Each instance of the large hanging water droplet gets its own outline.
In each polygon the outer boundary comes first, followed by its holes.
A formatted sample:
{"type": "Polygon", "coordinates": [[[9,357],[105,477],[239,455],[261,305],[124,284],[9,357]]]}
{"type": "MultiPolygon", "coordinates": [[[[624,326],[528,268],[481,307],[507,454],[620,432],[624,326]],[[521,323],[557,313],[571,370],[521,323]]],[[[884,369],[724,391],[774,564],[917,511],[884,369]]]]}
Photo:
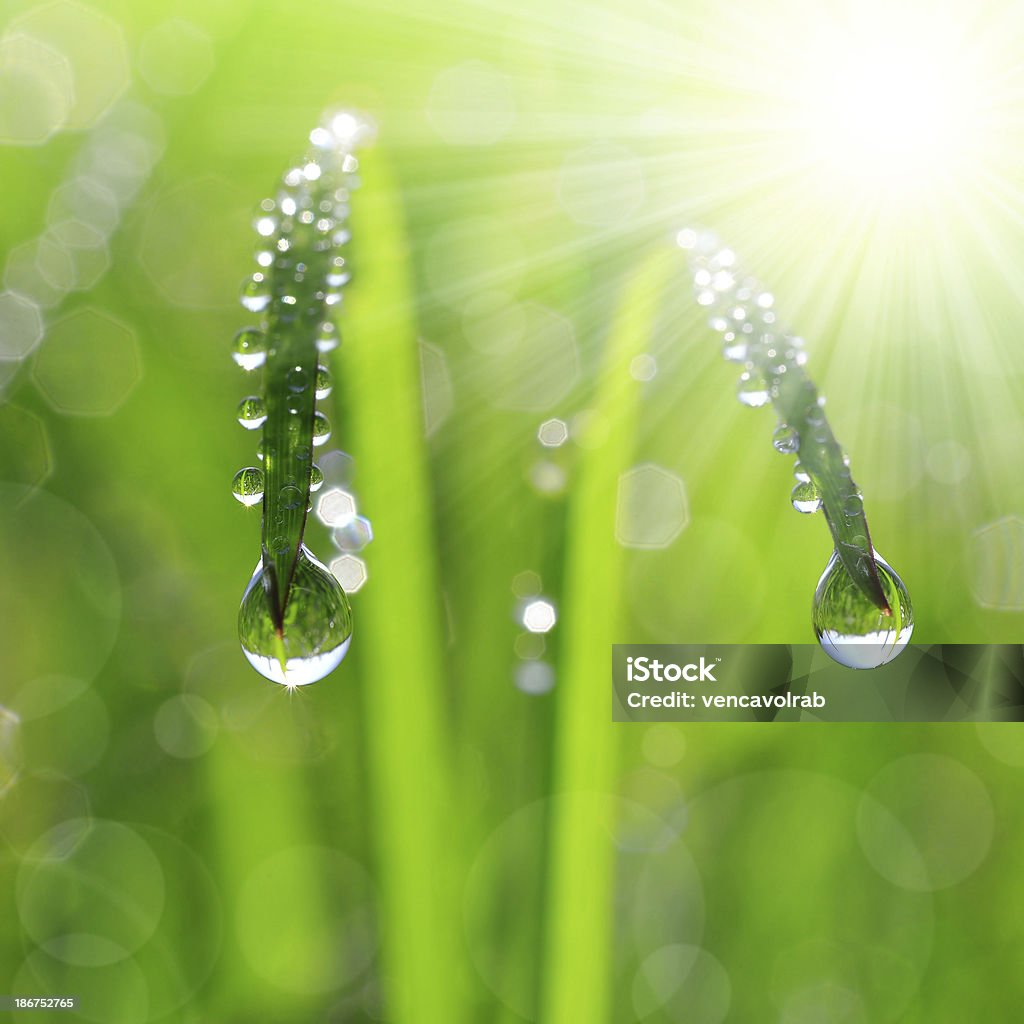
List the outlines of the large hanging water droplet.
{"type": "Polygon", "coordinates": [[[913,612],[908,590],[895,572],[875,551],[874,555],[879,581],[891,609],[888,613],[877,607],[852,578],[835,550],[816,588],[813,607],[813,620],[815,632],[824,651],[836,662],[852,668],[874,668],[892,661],[909,643],[913,630],[913,612]]]}
{"type": "Polygon", "coordinates": [[[352,614],[347,595],[336,578],[303,546],[300,550],[288,595],[282,627],[279,631],[270,612],[263,562],[258,565],[243,595],[238,618],[239,637],[243,652],[250,663],[265,678],[291,688],[316,682],[331,672],[346,655],[352,637],[352,614]]]}
{"type": "Polygon", "coordinates": [[[318,465],[313,464],[310,471],[310,483],[309,487],[311,492],[316,492],[321,488],[324,482],[324,474],[318,465]]]}
{"type": "Polygon", "coordinates": [[[774,431],[772,442],[775,449],[779,452],[785,454],[795,454],[799,449],[799,436],[797,431],[793,428],[786,424],[782,424],[774,431]]]}
{"type": "Polygon", "coordinates": [[[233,340],[232,355],[237,365],[245,370],[250,371],[257,369],[265,363],[267,355],[267,339],[264,332],[254,327],[247,327],[239,331],[233,340]]]}
{"type": "Polygon", "coordinates": [[[754,408],[765,405],[769,400],[769,392],[763,379],[757,374],[746,371],[741,374],[737,390],[737,397],[742,404],[754,408]]]}
{"type": "Polygon", "coordinates": [[[251,430],[257,429],[263,425],[267,418],[266,406],[262,398],[258,396],[248,396],[239,403],[237,414],[239,423],[245,428],[251,430]]]}
{"type": "Polygon", "coordinates": [[[237,472],[232,482],[232,491],[237,500],[246,506],[252,507],[262,501],[264,492],[264,474],[258,467],[246,467],[237,472]]]}
{"type": "Polygon", "coordinates": [[[269,306],[271,298],[271,291],[269,282],[263,273],[257,272],[243,285],[240,298],[242,306],[251,312],[258,313],[263,311],[269,306]]]}
{"type": "Polygon", "coordinates": [[[816,486],[808,480],[796,483],[791,493],[791,500],[794,508],[800,513],[814,513],[820,510],[823,504],[822,497],[816,486]]]}

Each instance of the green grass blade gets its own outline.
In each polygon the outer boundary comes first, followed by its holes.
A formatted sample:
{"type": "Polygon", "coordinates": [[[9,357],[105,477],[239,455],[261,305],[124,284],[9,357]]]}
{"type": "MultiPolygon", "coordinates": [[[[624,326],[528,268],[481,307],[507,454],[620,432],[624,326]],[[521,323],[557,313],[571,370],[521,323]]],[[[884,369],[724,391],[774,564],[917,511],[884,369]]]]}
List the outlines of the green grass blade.
{"type": "Polygon", "coordinates": [[[762,397],[767,391],[781,423],[797,436],[799,460],[820,493],[823,509],[837,551],[850,576],[874,605],[888,613],[890,604],[880,580],[861,495],[852,478],[846,458],[827,421],[815,385],[803,368],[802,343],[778,323],[770,293],[736,264],[734,253],[722,247],[715,235],[690,230],[686,246],[699,304],[706,306],[714,326],[723,333],[727,347],[743,351],[737,358],[745,361],[753,391],[763,386],[762,397]]]}
{"type": "Polygon", "coordinates": [[[264,381],[267,417],[263,429],[265,491],[263,501],[262,548],[269,609],[279,634],[283,631],[284,615],[305,529],[309,501],[316,411],[315,386],[318,363],[317,343],[322,324],[330,319],[332,295],[338,294],[333,280],[338,276],[346,232],[341,226],[347,213],[347,151],[342,147],[314,148],[300,164],[316,168],[315,177],[309,178],[297,167],[286,173],[279,194],[266,203],[267,214],[260,224],[275,225],[272,233],[266,236],[263,250],[274,263],[253,275],[250,294],[243,295],[243,304],[256,308],[269,291],[266,319],[267,352],[264,381]]]}
{"type": "Polygon", "coordinates": [[[612,721],[609,679],[612,642],[623,641],[620,609],[625,551],[614,540],[618,476],[631,463],[641,388],[629,374],[629,362],[647,346],[660,296],[674,264],[669,254],[659,253],[648,259],[630,280],[609,336],[604,365],[592,411],[608,428],[604,444],[586,451],[581,459],[569,513],[564,600],[564,660],[559,682],[554,791],[565,795],[551,829],[541,1020],[547,1024],[580,1021],[596,1024],[608,1020],[614,860],[613,847],[601,808],[614,781],[617,739],[612,721]]]}
{"type": "Polygon", "coordinates": [[[388,994],[392,1020],[456,1023],[462,1019],[459,988],[452,967],[462,961],[460,896],[452,881],[458,862],[448,739],[443,726],[444,680],[440,591],[433,559],[432,516],[422,412],[418,345],[408,246],[395,182],[379,149],[360,156],[365,184],[353,206],[353,232],[359,239],[358,265],[345,316],[348,337],[339,362],[352,424],[347,446],[356,458],[360,500],[373,518],[376,536],[368,584],[360,596],[360,665],[367,683],[365,701],[377,850],[383,891],[385,972],[392,986],[388,994]]]}

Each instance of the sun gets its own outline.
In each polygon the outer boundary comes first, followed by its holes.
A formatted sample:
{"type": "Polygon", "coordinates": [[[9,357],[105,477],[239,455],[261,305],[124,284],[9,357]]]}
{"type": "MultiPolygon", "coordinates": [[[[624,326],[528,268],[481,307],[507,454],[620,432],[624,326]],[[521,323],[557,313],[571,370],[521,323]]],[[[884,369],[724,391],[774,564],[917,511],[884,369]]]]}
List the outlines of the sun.
{"type": "Polygon", "coordinates": [[[947,190],[983,163],[996,140],[990,134],[990,114],[984,73],[966,49],[956,23],[937,19],[880,17],[865,22],[818,25],[802,55],[794,61],[792,117],[782,116],[795,151],[817,173],[859,193],[906,202],[938,189],[947,190]]]}

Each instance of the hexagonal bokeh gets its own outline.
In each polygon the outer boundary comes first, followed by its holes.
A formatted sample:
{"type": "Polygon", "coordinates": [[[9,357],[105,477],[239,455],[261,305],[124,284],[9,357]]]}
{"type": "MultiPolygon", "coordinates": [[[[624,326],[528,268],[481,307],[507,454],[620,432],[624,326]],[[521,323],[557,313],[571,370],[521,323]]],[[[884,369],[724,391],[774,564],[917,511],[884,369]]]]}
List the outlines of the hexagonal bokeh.
{"type": "Polygon", "coordinates": [[[97,182],[109,191],[121,206],[132,200],[156,163],[162,156],[166,146],[166,135],[162,119],[156,112],[134,100],[120,99],[87,138],[76,161],[76,171],[89,180],[97,182]]]}
{"type": "Polygon", "coordinates": [[[40,145],[65,125],[74,102],[75,91],[72,71],[67,60],[58,50],[24,32],[13,32],[0,40],[0,142],[10,145],[40,145]]]}
{"type": "Polygon", "coordinates": [[[373,540],[373,532],[370,520],[363,516],[355,516],[343,525],[332,531],[332,538],[339,549],[344,552],[358,552],[373,540]]]}
{"type": "Polygon", "coordinates": [[[153,203],[144,226],[138,257],[154,285],[175,305],[199,309],[235,307],[240,284],[239,269],[251,231],[249,203],[240,198],[240,191],[224,179],[208,175],[187,182],[163,194],[153,203]]]}
{"type": "Polygon", "coordinates": [[[326,525],[330,527],[345,527],[355,518],[357,512],[355,500],[351,493],[343,489],[334,487],[324,490],[317,502],[317,516],[326,525]]]}
{"type": "Polygon", "coordinates": [[[689,520],[688,504],[684,482],[675,474],[659,466],[649,463],[632,468],[620,477],[618,489],[616,517],[616,537],[620,544],[629,548],[653,549],[667,547],[686,526],[689,520]]]}
{"type": "Polygon", "coordinates": [[[45,425],[41,419],[31,412],[9,404],[0,405],[0,444],[5,452],[0,468],[0,479],[12,481],[31,487],[40,486],[49,476],[53,469],[49,440],[45,425]]]}
{"type": "Polygon", "coordinates": [[[557,615],[555,607],[549,600],[537,597],[526,602],[520,608],[520,619],[523,625],[529,632],[541,634],[549,632],[554,626],[557,620],[557,615]]]}
{"type": "Polygon", "coordinates": [[[538,440],[544,447],[559,447],[567,441],[569,434],[568,426],[562,419],[552,418],[541,423],[538,429],[538,440]]]}
{"type": "Polygon", "coordinates": [[[84,175],[80,175],[63,183],[55,189],[51,196],[47,212],[47,220],[54,224],[69,220],[88,225],[104,235],[108,235],[117,225],[120,217],[118,201],[113,192],[97,179],[84,175]]]}
{"type": "Polygon", "coordinates": [[[362,559],[352,554],[344,554],[332,560],[329,567],[331,571],[341,584],[346,593],[351,594],[357,592],[365,583],[368,577],[367,567],[362,559]]]}
{"type": "Polygon", "coordinates": [[[130,71],[122,33],[117,23],[90,7],[70,0],[53,0],[33,8],[11,21],[11,28],[44,44],[67,60],[73,77],[73,100],[67,113],[65,127],[72,129],[89,128],[129,85],[130,71]]]}
{"type": "MultiPolygon", "coordinates": [[[[4,270],[4,283],[8,289],[37,307],[48,309],[54,307],[64,299],[71,285],[65,287],[52,283],[55,278],[52,267],[48,266],[54,256],[67,263],[67,253],[52,253],[52,246],[45,245],[40,238],[33,238],[13,248],[9,253],[4,270]]],[[[39,338],[43,335],[40,321],[39,338]]],[[[4,339],[0,337],[0,347],[4,344],[4,339]]]]}
{"type": "Polygon", "coordinates": [[[210,39],[202,29],[186,20],[173,17],[152,28],[144,35],[139,48],[138,61],[139,70],[144,80],[156,93],[172,96],[183,96],[195,92],[210,75],[215,65],[215,57],[210,39]]]}
{"type": "Polygon", "coordinates": [[[91,416],[111,415],[125,401],[142,376],[142,366],[138,343],[133,330],[99,309],[87,306],[53,322],[35,358],[32,373],[38,389],[55,410],[68,415],[91,416]]]}
{"type": "Polygon", "coordinates": [[[1013,514],[983,526],[973,533],[971,541],[972,588],[976,601],[983,607],[1004,611],[1024,612],[1024,519],[1013,514]]]}
{"type": "Polygon", "coordinates": [[[24,296],[11,291],[0,292],[0,359],[24,359],[36,346],[43,336],[43,322],[38,306],[24,296]]]}
{"type": "Polygon", "coordinates": [[[107,271],[110,261],[105,235],[92,226],[78,220],[64,220],[51,225],[40,241],[49,243],[60,249],[67,257],[71,270],[72,291],[89,291],[107,271]]]}

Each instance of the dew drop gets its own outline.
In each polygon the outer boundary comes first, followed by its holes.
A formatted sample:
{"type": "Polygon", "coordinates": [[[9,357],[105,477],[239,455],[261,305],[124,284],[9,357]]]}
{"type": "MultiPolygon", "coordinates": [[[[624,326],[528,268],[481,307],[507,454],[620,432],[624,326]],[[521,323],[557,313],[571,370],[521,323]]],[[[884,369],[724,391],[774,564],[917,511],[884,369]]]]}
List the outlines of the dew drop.
{"type": "Polygon", "coordinates": [[[290,391],[297,394],[307,390],[309,383],[309,375],[306,369],[301,366],[295,366],[289,370],[286,379],[287,385],[290,391]]]}
{"type": "Polygon", "coordinates": [[[835,661],[845,666],[858,669],[878,667],[891,661],[902,652],[910,641],[914,625],[912,607],[908,591],[897,573],[874,551],[874,558],[879,580],[891,610],[887,613],[876,606],[852,578],[837,551],[833,552],[828,564],[818,583],[813,602],[813,621],[815,632],[824,651],[835,661]]]}
{"type": "Polygon", "coordinates": [[[325,321],[320,324],[316,341],[316,348],[322,353],[326,353],[334,349],[338,346],[340,339],[335,325],[330,321],[325,321]]]}
{"type": "Polygon", "coordinates": [[[249,396],[242,399],[239,404],[237,412],[238,422],[245,428],[251,430],[257,429],[263,425],[267,418],[266,406],[262,398],[258,396],[249,396]]]}
{"type": "Polygon", "coordinates": [[[799,449],[799,436],[797,431],[793,428],[786,424],[780,424],[774,432],[772,442],[776,451],[785,454],[795,454],[799,449]]]}
{"type": "Polygon", "coordinates": [[[287,511],[293,510],[301,506],[303,498],[301,490],[297,487],[290,484],[286,484],[280,490],[278,494],[278,508],[287,511]]]}
{"type": "Polygon", "coordinates": [[[255,670],[268,679],[291,688],[317,682],[336,668],[346,655],[352,637],[352,614],[347,596],[335,576],[304,546],[299,551],[288,596],[282,629],[278,630],[270,611],[263,562],[258,565],[243,595],[238,618],[239,638],[244,655],[255,670]]]}
{"type": "Polygon", "coordinates": [[[723,345],[722,354],[725,359],[733,362],[742,363],[746,361],[748,357],[748,344],[744,341],[735,341],[735,335],[729,332],[730,337],[723,345]]]}
{"type": "Polygon", "coordinates": [[[823,502],[820,493],[815,485],[808,480],[796,483],[791,493],[791,500],[794,508],[800,513],[815,513],[821,509],[823,502]]]}
{"type": "Polygon", "coordinates": [[[318,465],[313,464],[310,473],[310,491],[314,493],[320,489],[324,482],[324,474],[318,465]]]}
{"type": "Polygon", "coordinates": [[[769,393],[762,378],[746,371],[741,375],[737,391],[737,397],[742,404],[754,408],[764,406],[769,401],[769,393]]]}
{"type": "Polygon", "coordinates": [[[793,470],[793,477],[799,482],[809,482],[811,478],[803,466],[801,462],[797,461],[794,465],[793,470]]]}
{"type": "Polygon", "coordinates": [[[237,500],[245,506],[250,507],[255,505],[262,501],[264,493],[264,474],[258,467],[247,467],[238,471],[235,475],[232,482],[232,492],[237,500]]]}
{"type": "Polygon", "coordinates": [[[266,362],[268,342],[264,332],[254,327],[245,327],[235,335],[233,342],[232,353],[235,363],[243,369],[249,371],[255,370],[266,362]]]}
{"type": "Polygon", "coordinates": [[[327,367],[320,365],[317,369],[316,375],[315,396],[318,400],[323,399],[329,396],[331,392],[333,384],[331,374],[327,367]]]}
{"type": "Polygon", "coordinates": [[[848,496],[845,500],[843,506],[844,513],[848,516],[853,517],[860,515],[863,511],[863,500],[859,494],[854,493],[848,496]]]}
{"type": "Polygon", "coordinates": [[[331,427],[328,419],[322,412],[316,412],[314,416],[313,429],[313,437],[312,442],[314,446],[321,446],[325,444],[329,441],[331,433],[331,427]]]}
{"type": "Polygon", "coordinates": [[[258,313],[263,311],[270,305],[271,291],[269,283],[264,274],[258,272],[252,275],[252,278],[243,285],[241,293],[241,305],[250,312],[258,313]]]}

